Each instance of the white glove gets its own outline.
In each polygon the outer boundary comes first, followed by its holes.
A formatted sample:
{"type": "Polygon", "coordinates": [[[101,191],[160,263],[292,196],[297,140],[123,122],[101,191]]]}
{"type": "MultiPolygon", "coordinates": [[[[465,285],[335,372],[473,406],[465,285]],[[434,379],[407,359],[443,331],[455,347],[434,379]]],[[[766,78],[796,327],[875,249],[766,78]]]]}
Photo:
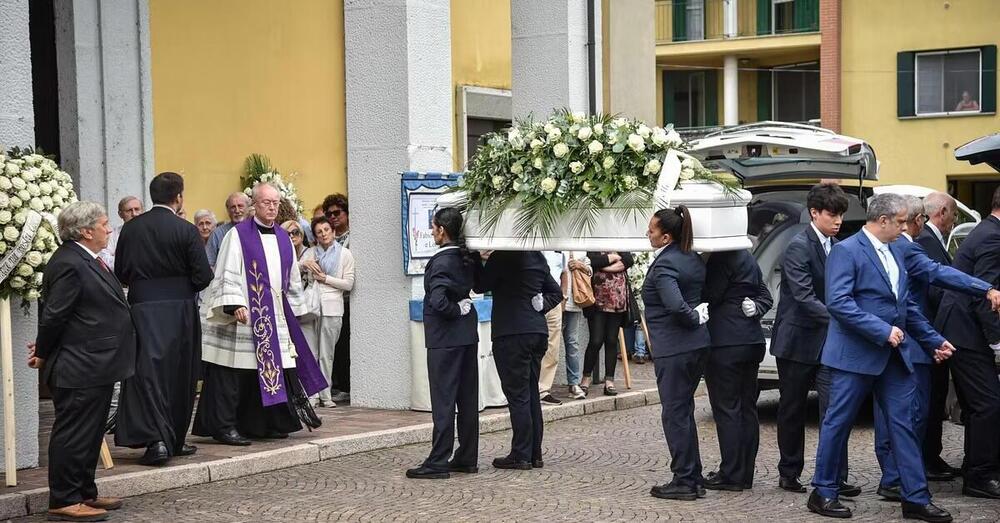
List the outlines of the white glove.
{"type": "Polygon", "coordinates": [[[996,355],[1000,355],[1000,342],[998,342],[994,344],[990,344],[990,348],[993,350],[996,355]]]}
{"type": "Polygon", "coordinates": [[[753,301],[747,297],[745,297],[741,304],[742,311],[746,317],[752,317],[756,316],[757,312],[757,307],[754,301],[753,301]]]}
{"type": "Polygon", "coordinates": [[[466,315],[470,312],[472,307],[472,303],[471,299],[466,299],[460,300],[457,304],[461,311],[462,316],[466,315]]]}
{"type": "Polygon", "coordinates": [[[698,312],[699,316],[699,324],[701,325],[706,324],[709,319],[708,304],[706,303],[701,303],[693,309],[698,312]]]}
{"type": "Polygon", "coordinates": [[[544,306],[543,293],[539,293],[533,296],[531,300],[531,304],[533,308],[536,312],[541,312],[544,306]]]}

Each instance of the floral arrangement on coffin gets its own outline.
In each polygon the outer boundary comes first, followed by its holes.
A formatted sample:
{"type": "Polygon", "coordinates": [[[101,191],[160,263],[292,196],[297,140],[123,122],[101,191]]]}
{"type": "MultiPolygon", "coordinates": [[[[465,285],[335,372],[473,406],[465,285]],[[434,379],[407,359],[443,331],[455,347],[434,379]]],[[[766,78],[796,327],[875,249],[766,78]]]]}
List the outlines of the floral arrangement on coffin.
{"type": "Polygon", "coordinates": [[[671,128],[650,127],[639,120],[559,110],[545,121],[521,120],[505,131],[486,135],[484,144],[470,161],[467,172],[456,189],[463,192],[465,210],[478,212],[480,228],[490,232],[509,208],[518,207],[513,227],[515,235],[526,238],[551,236],[560,220],[570,219],[572,233],[579,235],[591,231],[602,209],[613,209],[624,218],[647,212],[654,207],[653,199],[664,164],[673,157],[680,161],[679,177],[681,184],[693,180],[717,184],[726,194],[739,192],[738,182],[732,178],[710,172],[696,159],[683,153],[686,147],[678,133],[671,128]]]}
{"type": "Polygon", "coordinates": [[[30,149],[13,148],[6,152],[0,149],[0,230],[2,234],[0,241],[0,298],[21,297],[21,307],[27,311],[31,301],[39,299],[45,266],[59,244],[56,218],[64,206],[77,201],[70,175],[60,169],[54,161],[30,149]]]}
{"type": "MultiPolygon", "coordinates": [[[[245,174],[241,179],[241,186],[246,196],[251,196],[253,187],[258,183],[269,183],[277,189],[282,199],[288,201],[294,208],[298,215],[303,215],[303,207],[298,195],[294,184],[282,178],[278,170],[273,167],[268,157],[255,153],[247,157],[245,161],[245,174]]],[[[293,178],[297,175],[293,173],[289,178],[293,178]]]]}

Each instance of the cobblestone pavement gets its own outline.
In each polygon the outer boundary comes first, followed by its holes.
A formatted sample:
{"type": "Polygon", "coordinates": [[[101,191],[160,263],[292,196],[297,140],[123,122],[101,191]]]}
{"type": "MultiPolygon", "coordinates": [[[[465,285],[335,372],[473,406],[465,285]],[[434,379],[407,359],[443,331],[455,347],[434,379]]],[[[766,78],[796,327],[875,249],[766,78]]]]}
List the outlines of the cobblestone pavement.
{"type": "MultiPolygon", "coordinates": [[[[709,491],[706,498],[693,502],[666,501],[650,497],[648,488],[669,478],[669,459],[660,424],[659,405],[556,421],[546,426],[544,468],[531,471],[501,471],[488,466],[492,457],[506,454],[510,432],[487,434],[481,438],[479,475],[456,475],[445,481],[405,480],[404,470],[419,463],[426,455],[428,444],[371,452],[245,478],[126,499],[126,507],[114,515],[116,521],[461,521],[635,521],[660,520],[713,521],[781,521],[818,520],[805,509],[806,495],[783,492],[776,487],[775,390],[763,393],[761,402],[762,432],[756,482],[752,490],[736,493],[709,491]]],[[[847,503],[855,512],[855,521],[890,521],[902,518],[898,504],[879,501],[874,492],[878,482],[878,467],[873,454],[871,419],[862,420],[851,439],[851,480],[865,489],[861,496],[847,503]]],[[[963,521],[1000,521],[1000,502],[961,497],[961,481],[932,484],[935,501],[963,521]]],[[[701,450],[706,473],[718,463],[717,441],[706,396],[697,398],[701,450]]],[[[956,465],[961,459],[961,429],[949,423],[946,427],[947,460],[956,465]]],[[[810,454],[816,448],[815,422],[806,437],[810,454]]],[[[806,478],[811,474],[812,456],[807,455],[806,478]]]]}

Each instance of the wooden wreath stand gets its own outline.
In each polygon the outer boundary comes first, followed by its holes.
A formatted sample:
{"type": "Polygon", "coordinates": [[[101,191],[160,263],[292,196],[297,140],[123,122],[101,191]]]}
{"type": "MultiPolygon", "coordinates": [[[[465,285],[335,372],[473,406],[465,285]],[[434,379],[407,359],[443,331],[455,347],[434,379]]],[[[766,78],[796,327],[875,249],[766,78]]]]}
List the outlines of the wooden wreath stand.
{"type": "Polygon", "coordinates": [[[16,447],[16,437],[13,371],[13,359],[11,321],[10,298],[0,299],[0,371],[2,371],[2,389],[4,416],[3,424],[4,436],[5,480],[8,487],[17,486],[16,447]]]}

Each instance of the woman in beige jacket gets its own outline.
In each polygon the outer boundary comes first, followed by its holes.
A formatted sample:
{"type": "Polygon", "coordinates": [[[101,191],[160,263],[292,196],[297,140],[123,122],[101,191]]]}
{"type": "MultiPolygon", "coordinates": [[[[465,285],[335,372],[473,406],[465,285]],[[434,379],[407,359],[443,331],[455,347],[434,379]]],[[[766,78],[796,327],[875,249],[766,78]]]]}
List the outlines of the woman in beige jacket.
{"type": "MultiPolygon", "coordinates": [[[[354,283],[354,260],[350,251],[336,242],[331,223],[324,217],[317,217],[311,221],[312,231],[317,242],[316,246],[310,248],[303,254],[300,264],[310,273],[320,295],[320,314],[317,319],[310,345],[324,375],[329,380],[332,376],[335,347],[340,335],[344,311],[344,293],[352,290],[354,283]]],[[[329,388],[319,393],[319,407],[335,407],[329,388]]]]}

